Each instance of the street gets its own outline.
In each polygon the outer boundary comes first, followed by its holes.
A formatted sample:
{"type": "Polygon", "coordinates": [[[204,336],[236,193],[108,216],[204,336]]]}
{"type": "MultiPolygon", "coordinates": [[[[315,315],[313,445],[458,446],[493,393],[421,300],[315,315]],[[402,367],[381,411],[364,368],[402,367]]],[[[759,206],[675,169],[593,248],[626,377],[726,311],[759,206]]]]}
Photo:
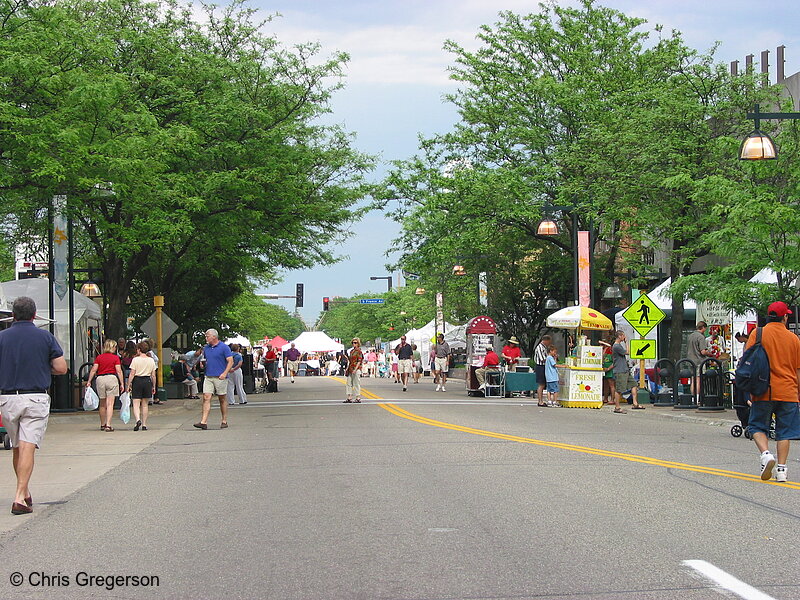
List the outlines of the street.
{"type": "MultiPolygon", "coordinates": [[[[219,409],[213,408],[207,432],[192,428],[200,409],[171,400],[151,413],[150,431],[134,433],[114,416],[115,433],[99,432],[96,415],[53,415],[31,484],[35,512],[30,516],[0,515],[0,596],[6,598],[481,599],[570,598],[687,600],[720,598],[721,589],[711,578],[718,568],[730,597],[800,599],[798,580],[800,448],[795,446],[787,484],[760,482],[754,443],[729,435],[734,413],[700,415],[653,407],[616,416],[608,409],[539,408],[524,397],[493,401],[467,397],[460,382],[448,382],[448,393],[436,393],[429,377],[405,393],[389,380],[364,379],[365,403],[345,406],[342,379],[305,376],[293,384],[282,378],[280,394],[251,396],[249,405],[232,407],[228,430],[219,430],[219,409]]],[[[10,452],[0,452],[0,492],[9,506],[14,492],[10,452]]]]}

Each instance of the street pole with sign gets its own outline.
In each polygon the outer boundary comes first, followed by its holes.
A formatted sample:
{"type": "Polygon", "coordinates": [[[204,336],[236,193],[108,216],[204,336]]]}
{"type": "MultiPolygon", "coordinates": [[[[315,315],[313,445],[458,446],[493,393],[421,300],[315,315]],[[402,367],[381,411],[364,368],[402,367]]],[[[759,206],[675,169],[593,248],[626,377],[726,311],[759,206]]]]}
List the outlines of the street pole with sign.
{"type": "Polygon", "coordinates": [[[639,360],[639,390],[644,390],[649,399],[649,391],[645,387],[645,359],[655,359],[657,356],[655,340],[646,340],[645,336],[665,318],[665,314],[643,291],[639,296],[623,313],[623,317],[640,335],[640,340],[629,340],[629,351],[631,358],[639,360]]]}

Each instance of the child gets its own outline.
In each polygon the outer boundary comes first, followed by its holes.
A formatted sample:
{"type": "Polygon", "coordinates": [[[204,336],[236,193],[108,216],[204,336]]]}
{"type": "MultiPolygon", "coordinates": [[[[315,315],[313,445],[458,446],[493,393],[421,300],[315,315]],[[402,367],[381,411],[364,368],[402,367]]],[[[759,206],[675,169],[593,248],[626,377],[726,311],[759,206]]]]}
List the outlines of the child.
{"type": "Polygon", "coordinates": [[[558,399],[559,385],[559,381],[558,372],[556,367],[558,355],[557,348],[553,345],[549,348],[549,353],[546,359],[545,365],[546,387],[548,394],[548,399],[547,406],[552,407],[557,407],[561,405],[558,399]]]}

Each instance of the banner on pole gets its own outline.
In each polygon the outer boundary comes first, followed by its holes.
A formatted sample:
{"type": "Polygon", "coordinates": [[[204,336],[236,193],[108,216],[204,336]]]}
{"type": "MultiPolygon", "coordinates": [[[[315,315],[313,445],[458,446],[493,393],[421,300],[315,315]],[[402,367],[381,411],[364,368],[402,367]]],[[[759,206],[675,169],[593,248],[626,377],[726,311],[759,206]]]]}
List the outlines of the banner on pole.
{"type": "Polygon", "coordinates": [[[60,300],[63,300],[67,293],[69,285],[68,278],[68,250],[67,221],[62,211],[66,201],[66,196],[62,195],[55,195],[53,199],[54,218],[53,219],[53,256],[54,280],[51,284],[60,300]]]}
{"type": "Polygon", "coordinates": [[[579,293],[579,305],[589,307],[591,302],[589,240],[589,231],[578,231],[578,271],[579,293]]]}

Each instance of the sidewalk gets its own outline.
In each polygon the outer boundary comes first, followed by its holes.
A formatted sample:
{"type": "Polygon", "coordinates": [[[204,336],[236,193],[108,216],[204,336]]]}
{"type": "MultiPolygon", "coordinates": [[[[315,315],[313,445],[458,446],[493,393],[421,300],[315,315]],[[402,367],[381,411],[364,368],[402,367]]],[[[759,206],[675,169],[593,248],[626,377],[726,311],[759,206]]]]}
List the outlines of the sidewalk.
{"type": "Polygon", "coordinates": [[[107,433],[99,430],[98,412],[58,413],[51,414],[42,446],[36,453],[36,462],[31,484],[31,493],[34,500],[34,515],[10,515],[10,506],[14,496],[16,480],[13,470],[11,451],[0,450],[0,535],[20,526],[47,506],[68,502],[70,495],[188,422],[197,419],[199,409],[178,400],[170,400],[164,405],[151,405],[148,431],[133,432],[133,417],[127,426],[121,422],[116,411],[112,423],[116,431],[107,433]]]}

